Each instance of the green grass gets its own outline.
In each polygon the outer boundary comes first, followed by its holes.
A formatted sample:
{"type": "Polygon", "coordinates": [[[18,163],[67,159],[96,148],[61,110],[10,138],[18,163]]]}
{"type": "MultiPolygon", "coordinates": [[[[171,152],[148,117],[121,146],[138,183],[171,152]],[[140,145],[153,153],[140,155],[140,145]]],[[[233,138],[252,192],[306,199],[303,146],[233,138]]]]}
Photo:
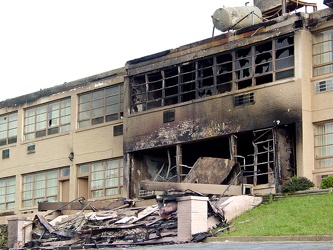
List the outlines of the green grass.
{"type": "Polygon", "coordinates": [[[312,195],[297,197],[291,197],[280,199],[277,201],[263,203],[259,206],[243,214],[229,222],[230,230],[219,234],[216,236],[221,236],[225,235],[232,236],[271,236],[294,235],[328,235],[333,234],[333,193],[326,193],[328,194],[312,195]]]}

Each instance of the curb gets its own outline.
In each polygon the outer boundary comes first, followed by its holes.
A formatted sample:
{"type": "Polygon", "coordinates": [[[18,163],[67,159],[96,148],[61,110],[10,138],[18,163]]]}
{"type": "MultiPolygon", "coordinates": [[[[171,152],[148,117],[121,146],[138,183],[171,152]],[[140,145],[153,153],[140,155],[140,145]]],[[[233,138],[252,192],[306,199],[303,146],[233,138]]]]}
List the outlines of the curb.
{"type": "Polygon", "coordinates": [[[212,242],[222,242],[226,241],[243,242],[248,242],[275,241],[333,241],[333,235],[320,235],[302,236],[297,235],[293,236],[233,236],[213,237],[209,237],[204,240],[205,243],[212,242]]]}

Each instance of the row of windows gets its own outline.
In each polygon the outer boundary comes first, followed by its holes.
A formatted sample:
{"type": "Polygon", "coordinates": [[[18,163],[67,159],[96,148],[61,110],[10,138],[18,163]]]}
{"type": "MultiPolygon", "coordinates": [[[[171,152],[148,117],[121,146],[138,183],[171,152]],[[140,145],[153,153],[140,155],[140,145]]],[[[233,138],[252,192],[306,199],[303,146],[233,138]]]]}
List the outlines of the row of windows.
{"type": "MultiPolygon", "coordinates": [[[[123,182],[123,159],[119,158],[80,165],[78,178],[86,178],[89,183],[86,187],[87,191],[89,197],[84,198],[95,198],[122,194],[123,182]]],[[[59,191],[61,181],[69,180],[70,171],[69,167],[59,168],[46,171],[31,173],[23,175],[22,192],[22,207],[27,207],[36,206],[38,202],[44,201],[46,200],[52,202],[60,200],[59,191]]],[[[0,180],[0,210],[7,210],[15,208],[15,195],[16,177],[10,177],[1,179],[0,180]]]]}
{"type": "Polygon", "coordinates": [[[263,84],[294,76],[294,36],[289,36],[268,41],[258,44],[240,49],[211,56],[162,69],[135,76],[130,79],[131,101],[131,112],[137,112],[188,101],[214,95],[263,84]]]}
{"type": "MultiPolygon", "coordinates": [[[[78,114],[78,128],[82,128],[102,123],[121,119],[123,115],[124,103],[124,85],[122,84],[79,95],[78,114]]],[[[71,98],[66,98],[57,101],[29,108],[24,111],[24,140],[26,141],[45,136],[69,131],[71,123],[71,98]]],[[[18,115],[17,112],[0,116],[0,146],[15,143],[17,142],[18,124],[18,115]]]]}

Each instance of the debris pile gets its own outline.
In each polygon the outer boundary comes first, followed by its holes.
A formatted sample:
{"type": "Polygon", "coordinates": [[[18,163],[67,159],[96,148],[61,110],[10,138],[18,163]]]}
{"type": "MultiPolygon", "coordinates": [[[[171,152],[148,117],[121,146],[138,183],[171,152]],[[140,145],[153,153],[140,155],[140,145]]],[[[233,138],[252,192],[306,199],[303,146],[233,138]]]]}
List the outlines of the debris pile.
{"type": "MultiPolygon", "coordinates": [[[[33,222],[32,240],[25,244],[25,248],[53,249],[57,247],[75,249],[90,248],[113,247],[125,247],[143,245],[166,244],[172,244],[181,243],[177,241],[177,197],[199,195],[198,193],[192,192],[178,193],[173,191],[168,194],[156,197],[154,205],[140,207],[136,207],[136,203],[132,200],[124,200],[119,207],[97,208],[92,202],[87,204],[82,204],[83,209],[73,214],[65,215],[61,215],[50,221],[45,218],[48,216],[35,215],[33,222]]],[[[208,219],[207,232],[203,232],[199,234],[193,235],[192,242],[201,241],[211,235],[210,230],[218,226],[223,226],[225,222],[223,212],[208,200],[208,219]]]]}

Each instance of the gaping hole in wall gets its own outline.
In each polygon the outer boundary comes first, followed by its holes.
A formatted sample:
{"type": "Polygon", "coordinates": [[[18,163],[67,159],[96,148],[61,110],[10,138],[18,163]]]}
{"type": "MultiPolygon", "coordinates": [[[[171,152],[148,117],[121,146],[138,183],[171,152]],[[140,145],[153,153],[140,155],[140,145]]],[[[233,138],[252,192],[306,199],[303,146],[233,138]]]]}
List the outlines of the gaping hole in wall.
{"type": "Polygon", "coordinates": [[[204,183],[207,184],[229,184],[233,180],[235,176],[243,171],[243,178],[238,178],[233,184],[238,184],[242,183],[257,185],[266,184],[279,186],[284,180],[292,177],[295,173],[295,145],[293,137],[295,130],[293,125],[245,132],[221,137],[174,145],[163,148],[141,151],[132,153],[132,168],[131,176],[133,185],[132,196],[138,195],[140,187],[140,181],[147,180],[155,182],[186,182],[207,181],[212,181],[215,183],[204,183]],[[216,174],[216,167],[218,167],[218,174],[216,174]],[[193,174],[194,168],[196,172],[193,174]]]}

